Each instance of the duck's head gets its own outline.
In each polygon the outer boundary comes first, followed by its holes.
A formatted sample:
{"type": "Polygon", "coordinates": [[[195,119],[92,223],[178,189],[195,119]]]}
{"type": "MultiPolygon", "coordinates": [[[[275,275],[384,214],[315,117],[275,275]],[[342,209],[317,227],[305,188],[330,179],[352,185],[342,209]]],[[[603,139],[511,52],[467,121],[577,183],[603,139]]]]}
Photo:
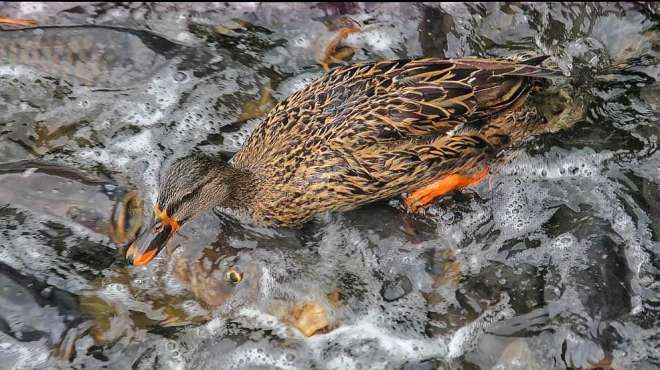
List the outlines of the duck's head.
{"type": "Polygon", "coordinates": [[[136,239],[127,250],[126,256],[128,263],[137,266],[144,265],[151,261],[166,245],[169,240],[181,227],[184,223],[201,213],[213,207],[225,205],[231,194],[234,174],[231,167],[223,161],[197,155],[193,155],[175,161],[161,177],[157,201],[154,208],[154,218],[149,227],[144,228],[136,239]]]}

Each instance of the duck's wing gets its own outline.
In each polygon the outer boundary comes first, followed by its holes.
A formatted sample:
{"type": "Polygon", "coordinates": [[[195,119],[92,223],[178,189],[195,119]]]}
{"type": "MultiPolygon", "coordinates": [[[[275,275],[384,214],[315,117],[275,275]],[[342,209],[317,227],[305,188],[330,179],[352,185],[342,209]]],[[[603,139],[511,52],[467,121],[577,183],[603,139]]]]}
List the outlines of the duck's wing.
{"type": "Polygon", "coordinates": [[[278,104],[256,128],[232,161],[236,164],[272,162],[272,158],[280,158],[286,152],[302,155],[324,145],[330,145],[350,151],[374,145],[430,135],[441,135],[467,122],[490,116],[511,107],[525,97],[536,79],[554,76],[557,72],[529,64],[507,61],[475,59],[429,59],[387,61],[374,63],[362,63],[335,69],[278,104]]]}
{"type": "Polygon", "coordinates": [[[528,64],[497,60],[467,59],[450,60],[434,59],[423,59],[393,62],[384,65],[380,63],[370,66],[366,65],[345,71],[349,76],[340,75],[346,80],[339,89],[359,91],[359,95],[329,103],[335,110],[329,125],[336,129],[335,142],[361,146],[374,144],[374,141],[390,141],[429,135],[441,135],[467,122],[486,118],[513,107],[524,100],[536,80],[543,78],[562,76],[559,72],[528,64]],[[365,76],[374,76],[365,80],[365,76]],[[373,68],[379,73],[372,73],[373,68]],[[353,85],[361,87],[352,89],[353,85]]]}

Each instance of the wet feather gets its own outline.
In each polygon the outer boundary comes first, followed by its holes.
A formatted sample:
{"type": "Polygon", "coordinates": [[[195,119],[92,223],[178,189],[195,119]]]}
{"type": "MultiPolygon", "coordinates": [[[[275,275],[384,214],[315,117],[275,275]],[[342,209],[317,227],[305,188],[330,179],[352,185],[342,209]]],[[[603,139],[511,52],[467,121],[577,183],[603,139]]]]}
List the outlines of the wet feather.
{"type": "Polygon", "coordinates": [[[473,58],[451,59],[417,59],[361,63],[334,69],[277,105],[254,130],[241,149],[229,162],[233,167],[250,172],[255,177],[254,188],[248,192],[255,196],[245,200],[245,207],[251,210],[253,219],[260,222],[292,224],[304,222],[320,212],[346,209],[418,189],[446,173],[472,173],[478,170],[501,149],[537,131],[533,126],[542,126],[545,120],[539,117],[534,108],[524,104],[529,93],[542,79],[558,76],[559,72],[534,65],[545,58],[522,62],[473,58]]]}

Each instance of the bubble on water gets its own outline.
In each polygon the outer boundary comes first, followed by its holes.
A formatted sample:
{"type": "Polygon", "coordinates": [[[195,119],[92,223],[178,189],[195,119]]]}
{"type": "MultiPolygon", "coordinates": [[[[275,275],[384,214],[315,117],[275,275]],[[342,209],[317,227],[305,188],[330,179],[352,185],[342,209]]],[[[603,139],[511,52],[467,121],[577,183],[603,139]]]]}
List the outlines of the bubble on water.
{"type": "Polygon", "coordinates": [[[298,367],[291,363],[293,362],[287,359],[287,355],[273,351],[264,352],[263,348],[239,348],[224,359],[222,361],[222,368],[232,369],[255,368],[266,367],[276,369],[297,369],[298,367]]]}
{"type": "MultiPolygon", "coordinates": [[[[180,93],[179,89],[184,85],[186,73],[176,71],[171,68],[165,68],[158,76],[162,77],[175,75],[175,82],[168,78],[153,78],[147,85],[145,93],[151,95],[158,104],[159,111],[165,110],[173,105],[178,101],[180,93]],[[177,81],[176,78],[180,78],[183,77],[185,78],[177,81]],[[179,73],[183,73],[182,77],[179,73]]],[[[160,116],[155,121],[160,120],[160,116]]]]}
{"type": "Polygon", "coordinates": [[[383,32],[379,32],[375,30],[364,33],[362,36],[365,38],[366,43],[370,46],[375,50],[380,51],[388,50],[392,47],[393,41],[388,34],[383,32]]]}
{"type": "Polygon", "coordinates": [[[249,121],[245,124],[237,131],[226,135],[222,145],[224,149],[229,151],[234,152],[238,151],[243,145],[246,140],[257,125],[260,121],[258,119],[254,119],[249,121]]]}
{"type": "MultiPolygon", "coordinates": [[[[128,289],[125,285],[117,283],[111,283],[104,286],[103,291],[103,295],[109,298],[114,300],[121,301],[122,298],[130,296],[130,293],[128,289]]],[[[134,282],[136,285],[140,285],[138,280],[134,282]]]]}
{"type": "Polygon", "coordinates": [[[302,36],[297,37],[294,39],[294,43],[297,47],[306,48],[309,46],[309,41],[306,37],[301,35],[302,36]]]}
{"type": "Polygon", "coordinates": [[[155,146],[154,137],[151,130],[145,130],[136,135],[122,138],[111,143],[108,150],[82,150],[78,154],[81,158],[93,160],[102,163],[111,168],[115,168],[119,170],[125,170],[133,168],[141,163],[140,161],[135,162],[134,158],[143,158],[148,161],[148,167],[139,171],[146,188],[151,190],[144,192],[144,198],[153,204],[156,200],[149,197],[155,198],[154,194],[158,184],[158,171],[160,167],[160,152],[155,146]]]}
{"type": "Polygon", "coordinates": [[[20,13],[24,15],[27,15],[35,13],[41,13],[43,12],[45,8],[44,4],[39,3],[35,2],[21,2],[19,6],[20,13]]]}
{"type": "Polygon", "coordinates": [[[393,302],[389,302],[385,299],[386,304],[383,305],[383,311],[379,318],[375,323],[380,327],[388,329],[397,334],[415,337],[423,334],[427,318],[426,316],[425,301],[418,293],[411,293],[410,295],[400,298],[393,302]]]}
{"type": "Polygon", "coordinates": [[[177,71],[173,76],[174,81],[179,82],[183,82],[187,80],[188,79],[188,75],[184,72],[180,71],[177,71]]]}
{"type": "Polygon", "coordinates": [[[205,324],[205,328],[208,332],[212,334],[216,334],[222,331],[225,320],[221,318],[214,318],[205,324]]]}
{"type": "Polygon", "coordinates": [[[524,233],[540,224],[544,219],[543,215],[548,213],[543,208],[541,200],[547,192],[537,184],[526,184],[516,185],[509,179],[505,179],[504,183],[511,183],[498,188],[493,200],[494,205],[493,216],[496,223],[504,230],[506,230],[505,235],[510,238],[524,233]]]}
{"type": "Polygon", "coordinates": [[[557,251],[561,252],[572,250],[574,247],[574,245],[577,241],[576,237],[569,233],[563,234],[553,240],[550,246],[557,251]]]}
{"type": "Polygon", "coordinates": [[[350,368],[355,368],[360,361],[369,368],[374,365],[362,361],[377,360],[382,363],[386,363],[390,354],[396,354],[396,361],[401,361],[436,356],[445,356],[447,352],[446,338],[424,339],[413,339],[402,337],[380,327],[369,319],[351,325],[343,326],[323,336],[315,336],[308,339],[309,346],[316,352],[329,352],[326,356],[333,361],[328,368],[344,368],[347,358],[338,357],[344,356],[349,352],[365,353],[359,356],[351,356],[350,368]]]}
{"type": "Polygon", "coordinates": [[[523,174],[529,177],[534,177],[551,179],[559,179],[568,177],[591,177],[599,174],[602,164],[614,158],[614,153],[608,152],[595,153],[593,149],[587,148],[577,150],[573,150],[569,152],[553,148],[545,155],[541,157],[532,157],[523,153],[517,153],[517,159],[510,165],[499,170],[500,173],[510,175],[519,175],[523,174]]]}
{"type": "Polygon", "coordinates": [[[346,45],[352,47],[357,50],[364,48],[369,51],[383,56],[383,58],[396,59],[397,57],[395,50],[401,47],[403,40],[401,40],[402,36],[399,32],[390,28],[377,26],[379,27],[372,27],[361,32],[351,34],[342,42],[346,45]]]}
{"type": "Polygon", "coordinates": [[[277,100],[283,100],[297,91],[302,89],[311,83],[315,80],[322,76],[323,72],[307,72],[305,73],[300,73],[293,77],[286,80],[279,84],[277,89],[273,95],[277,100]]]}

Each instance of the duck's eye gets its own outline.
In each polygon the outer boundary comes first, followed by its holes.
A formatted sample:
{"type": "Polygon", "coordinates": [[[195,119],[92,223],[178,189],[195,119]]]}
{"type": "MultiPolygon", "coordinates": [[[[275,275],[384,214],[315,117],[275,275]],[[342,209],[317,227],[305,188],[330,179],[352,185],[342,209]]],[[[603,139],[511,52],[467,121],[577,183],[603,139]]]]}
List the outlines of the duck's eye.
{"type": "Polygon", "coordinates": [[[242,279],[242,274],[236,270],[232,269],[227,272],[225,276],[225,280],[234,284],[239,284],[242,279]]]}

